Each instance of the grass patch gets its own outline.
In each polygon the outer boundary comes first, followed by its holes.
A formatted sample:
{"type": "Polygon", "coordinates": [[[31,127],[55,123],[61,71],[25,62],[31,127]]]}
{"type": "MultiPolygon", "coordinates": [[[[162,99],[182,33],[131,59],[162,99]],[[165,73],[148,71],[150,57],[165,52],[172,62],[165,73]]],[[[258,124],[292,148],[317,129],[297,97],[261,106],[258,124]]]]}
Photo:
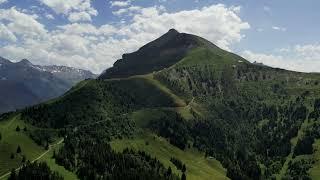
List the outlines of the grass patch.
{"type": "Polygon", "coordinates": [[[74,173],[67,170],[62,166],[59,165],[55,163],[55,159],[52,158],[54,150],[55,150],[57,153],[60,147],[64,144],[59,144],[50,150],[47,154],[42,157],[39,161],[42,161],[46,162],[52,171],[56,171],[57,172],[64,177],[65,180],[75,180],[79,178],[74,174],[74,173]]]}
{"type": "Polygon", "coordinates": [[[19,115],[9,119],[5,121],[1,121],[0,126],[0,131],[2,135],[2,138],[0,142],[0,175],[4,174],[11,170],[12,168],[16,168],[21,165],[22,161],[22,155],[26,156],[26,159],[31,161],[36,158],[45,151],[43,147],[37,145],[27,134],[23,129],[25,126],[29,130],[32,128],[26,124],[22,121],[21,121],[19,115]],[[16,152],[18,146],[20,146],[22,151],[19,155],[16,152]],[[17,125],[20,127],[20,131],[18,133],[16,130],[17,125]],[[11,153],[14,153],[14,159],[10,159],[11,153]]]}
{"type": "Polygon", "coordinates": [[[181,172],[170,162],[170,158],[174,157],[180,160],[187,165],[187,179],[194,180],[202,179],[205,180],[210,180],[215,179],[217,180],[228,179],[226,176],[226,171],[217,160],[205,158],[203,153],[201,153],[193,149],[189,149],[185,151],[183,151],[174,146],[170,144],[164,139],[160,137],[154,135],[150,133],[144,133],[139,135],[133,139],[129,139],[115,140],[111,142],[111,146],[117,151],[121,151],[126,148],[132,148],[136,150],[142,150],[146,152],[160,160],[166,167],[171,167],[174,173],[179,174],[181,177],[181,172]]]}

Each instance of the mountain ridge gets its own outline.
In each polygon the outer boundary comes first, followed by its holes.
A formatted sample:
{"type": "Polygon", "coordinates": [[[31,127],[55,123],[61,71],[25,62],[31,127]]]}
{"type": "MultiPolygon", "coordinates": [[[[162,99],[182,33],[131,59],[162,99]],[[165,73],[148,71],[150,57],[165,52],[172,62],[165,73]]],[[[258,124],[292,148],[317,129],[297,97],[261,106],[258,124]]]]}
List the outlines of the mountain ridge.
{"type": "Polygon", "coordinates": [[[0,83],[2,88],[2,92],[0,95],[0,99],[4,105],[0,106],[0,113],[14,110],[23,108],[27,106],[36,104],[61,95],[78,82],[85,79],[90,78],[94,78],[97,76],[88,71],[62,66],[45,66],[33,65],[29,60],[25,59],[15,63],[8,60],[4,58],[0,57],[0,83]],[[60,69],[60,71],[55,71],[56,69],[60,69]]]}

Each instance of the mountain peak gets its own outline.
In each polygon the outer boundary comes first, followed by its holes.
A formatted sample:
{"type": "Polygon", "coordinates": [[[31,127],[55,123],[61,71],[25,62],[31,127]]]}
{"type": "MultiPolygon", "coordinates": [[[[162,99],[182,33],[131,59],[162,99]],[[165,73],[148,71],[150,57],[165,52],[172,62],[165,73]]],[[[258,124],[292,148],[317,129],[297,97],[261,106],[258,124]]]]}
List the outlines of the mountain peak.
{"type": "Polygon", "coordinates": [[[29,60],[25,59],[23,59],[19,62],[18,63],[18,64],[25,65],[32,65],[32,64],[29,60]]]}
{"type": "Polygon", "coordinates": [[[182,59],[191,50],[201,46],[201,44],[198,37],[190,34],[180,33],[174,29],[170,29],[169,31],[160,37],[153,41],[145,45],[135,52],[123,55],[121,59],[115,62],[113,67],[106,70],[99,78],[101,79],[125,77],[136,75],[146,74],[166,68],[170,67],[182,59]]]}
{"type": "Polygon", "coordinates": [[[169,30],[168,33],[171,34],[179,34],[179,33],[175,28],[174,30],[173,28],[169,30]]]}

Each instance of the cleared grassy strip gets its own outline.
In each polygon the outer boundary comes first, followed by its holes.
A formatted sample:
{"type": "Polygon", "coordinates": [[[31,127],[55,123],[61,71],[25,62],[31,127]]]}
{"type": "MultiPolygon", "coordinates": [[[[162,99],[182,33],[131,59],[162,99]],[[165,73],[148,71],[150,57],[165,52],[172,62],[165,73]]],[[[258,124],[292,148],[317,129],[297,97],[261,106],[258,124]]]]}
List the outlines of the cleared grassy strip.
{"type": "Polygon", "coordinates": [[[74,173],[67,170],[62,166],[59,165],[55,163],[55,159],[52,158],[53,154],[54,151],[58,152],[59,148],[60,148],[64,145],[63,144],[59,144],[51,149],[50,150],[48,153],[41,158],[40,157],[39,161],[43,161],[47,163],[51,170],[55,171],[62,175],[63,176],[65,180],[75,180],[79,178],[74,174],[74,173]]]}
{"type": "Polygon", "coordinates": [[[178,96],[174,94],[171,90],[162,84],[153,77],[153,74],[149,74],[145,75],[139,75],[133,76],[126,78],[117,78],[107,79],[104,81],[117,81],[121,80],[136,79],[144,79],[146,80],[159,89],[168,95],[174,100],[175,104],[181,107],[187,106],[187,103],[182,99],[178,96]]]}
{"type": "Polygon", "coordinates": [[[228,179],[226,176],[226,171],[217,160],[205,158],[204,154],[192,149],[187,150],[183,151],[174,146],[170,144],[164,139],[160,137],[154,135],[150,133],[144,133],[133,139],[129,139],[115,140],[111,142],[111,146],[117,151],[121,151],[126,148],[132,148],[136,150],[142,150],[146,152],[160,160],[166,167],[170,166],[175,173],[181,175],[181,172],[177,170],[175,166],[170,162],[170,158],[173,157],[180,159],[187,167],[187,179],[194,180],[202,179],[203,180],[210,180],[214,179],[217,180],[221,180],[228,179]]]}
{"type": "Polygon", "coordinates": [[[169,95],[173,100],[174,98],[175,103],[180,106],[182,107],[187,106],[186,102],[182,99],[176,95],[169,89],[158,81],[153,77],[153,74],[148,74],[150,75],[140,76],[146,79],[158,88],[169,95]]]}

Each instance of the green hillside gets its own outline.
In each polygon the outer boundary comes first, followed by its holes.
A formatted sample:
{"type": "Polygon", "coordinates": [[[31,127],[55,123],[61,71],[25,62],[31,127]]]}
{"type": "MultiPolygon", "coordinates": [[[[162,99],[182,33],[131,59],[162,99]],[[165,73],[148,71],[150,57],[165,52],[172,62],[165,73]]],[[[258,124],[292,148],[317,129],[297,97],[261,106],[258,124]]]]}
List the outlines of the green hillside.
{"type": "Polygon", "coordinates": [[[70,172],[65,170],[64,168],[57,165],[52,157],[53,150],[57,150],[60,146],[54,146],[59,140],[52,143],[52,149],[46,150],[44,146],[36,144],[34,140],[30,137],[30,133],[34,131],[39,128],[34,127],[27,123],[22,121],[19,115],[15,116],[10,115],[6,120],[0,120],[0,131],[1,135],[0,146],[0,179],[5,179],[9,177],[7,173],[11,171],[11,169],[20,167],[24,162],[29,161],[35,161],[35,160],[47,162],[51,169],[60,173],[63,174],[66,179],[75,179],[76,176],[70,172]],[[21,149],[21,153],[17,153],[17,148],[19,145],[21,149]],[[17,131],[17,127],[19,127],[21,131],[17,131]]]}
{"type": "Polygon", "coordinates": [[[0,175],[5,174],[13,168],[20,166],[22,162],[23,156],[25,156],[27,160],[33,160],[38,156],[46,150],[42,147],[38,146],[36,143],[31,140],[27,134],[28,133],[23,130],[25,126],[26,127],[31,130],[30,126],[26,126],[26,124],[20,120],[19,116],[14,116],[5,121],[1,121],[0,126],[0,131],[2,137],[0,143],[0,175]],[[21,148],[21,153],[16,153],[18,146],[22,147],[21,148]],[[18,126],[20,127],[20,131],[15,131],[18,126]],[[11,158],[12,153],[14,157],[11,158]]]}
{"type": "Polygon", "coordinates": [[[160,137],[150,134],[142,134],[137,137],[133,139],[128,139],[116,140],[111,142],[112,147],[118,151],[121,151],[126,148],[132,148],[138,150],[142,150],[156,157],[166,166],[171,167],[176,174],[181,174],[181,173],[170,160],[171,156],[179,159],[185,163],[187,167],[187,178],[191,180],[195,180],[199,179],[208,180],[213,179],[222,180],[227,179],[225,170],[217,160],[204,157],[204,154],[192,149],[184,151],[176,147],[171,145],[164,139],[160,137]]]}
{"type": "MultiPolygon", "coordinates": [[[[80,83],[60,98],[15,113],[13,117],[19,117],[19,123],[23,123],[36,129],[29,137],[43,146],[57,139],[64,139],[64,145],[55,151],[55,162],[51,159],[47,161],[51,168],[70,178],[76,176],[80,179],[97,179],[101,178],[118,179],[125,177],[129,179],[217,179],[283,179],[316,178],[319,172],[320,106],[320,74],[293,72],[250,63],[241,57],[223,50],[200,37],[177,32],[171,29],[168,33],[131,54],[127,54],[97,80],[88,80],[80,83]]],[[[4,117],[1,123],[9,122],[12,117],[4,117]]],[[[13,147],[4,147],[7,156],[13,147]]],[[[31,146],[33,141],[22,140],[31,146]]],[[[4,139],[7,131],[1,129],[4,139]]],[[[2,162],[7,162],[4,154],[2,162]]],[[[15,135],[12,139],[19,139],[15,135]]]]}

